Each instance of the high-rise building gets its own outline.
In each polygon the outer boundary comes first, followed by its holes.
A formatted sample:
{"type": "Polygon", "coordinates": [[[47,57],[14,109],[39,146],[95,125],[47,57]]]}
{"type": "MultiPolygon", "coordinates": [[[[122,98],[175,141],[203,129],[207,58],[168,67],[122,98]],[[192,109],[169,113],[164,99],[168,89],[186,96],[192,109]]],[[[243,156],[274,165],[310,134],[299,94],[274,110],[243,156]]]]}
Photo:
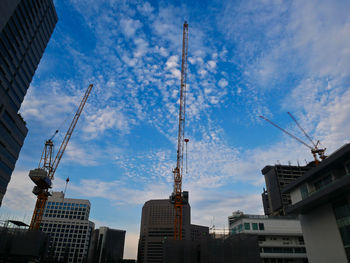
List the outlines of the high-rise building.
{"type": "Polygon", "coordinates": [[[289,184],[294,181],[301,176],[308,170],[314,166],[311,162],[310,164],[306,166],[278,165],[270,166],[272,165],[265,166],[261,171],[265,178],[266,188],[262,194],[262,198],[264,209],[265,215],[285,215],[286,208],[291,204],[291,200],[290,195],[282,192],[285,187],[289,184]]]}
{"type": "Polygon", "coordinates": [[[260,250],[261,263],[281,262],[296,263],[304,263],[308,262],[301,226],[300,222],[296,216],[277,216],[255,215],[247,215],[240,211],[237,211],[232,213],[228,218],[230,234],[231,235],[243,234],[257,236],[257,240],[260,250]]]}
{"type": "Polygon", "coordinates": [[[350,159],[350,144],[346,144],[328,157],[315,167],[307,172],[301,177],[284,189],[285,193],[291,194],[292,204],[287,210],[287,213],[295,214],[299,215],[300,220],[310,263],[343,262],[350,262],[350,159]]]}
{"type": "Polygon", "coordinates": [[[62,260],[65,262],[86,262],[89,248],[91,234],[94,229],[94,223],[89,220],[90,204],[89,200],[65,198],[63,192],[53,192],[49,198],[44,209],[44,213],[40,227],[43,232],[50,235],[50,243],[49,252],[58,260],[62,260]]]}
{"type": "Polygon", "coordinates": [[[1,0],[0,3],[0,206],[5,193],[21,149],[28,131],[25,122],[19,113],[20,107],[38,65],[58,19],[56,13],[52,0],[1,0]]]}
{"type": "Polygon", "coordinates": [[[113,263],[119,263],[123,258],[125,238],[126,230],[121,230],[113,229],[106,227],[101,227],[98,229],[94,230],[91,239],[88,257],[88,263],[102,263],[106,262],[113,263]]]}
{"type": "MultiPolygon", "coordinates": [[[[175,214],[174,205],[167,199],[160,199],[158,200],[150,200],[145,203],[142,209],[140,236],[138,250],[138,258],[137,262],[144,263],[152,263],[163,262],[164,258],[164,242],[168,239],[174,239],[174,218],[175,214]]],[[[183,207],[183,221],[182,234],[183,240],[197,240],[204,236],[209,236],[209,228],[204,226],[191,225],[190,214],[190,206],[187,199],[183,207]]],[[[188,192],[184,192],[186,197],[188,192]]]]}

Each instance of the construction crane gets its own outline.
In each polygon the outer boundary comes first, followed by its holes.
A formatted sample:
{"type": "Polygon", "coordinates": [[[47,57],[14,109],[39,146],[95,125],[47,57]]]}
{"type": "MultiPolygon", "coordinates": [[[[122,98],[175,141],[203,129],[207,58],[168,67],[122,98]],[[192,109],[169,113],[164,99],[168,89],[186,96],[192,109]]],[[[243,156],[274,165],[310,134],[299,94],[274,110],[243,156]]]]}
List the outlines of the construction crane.
{"type": "Polygon", "coordinates": [[[270,120],[263,116],[258,116],[268,122],[285,133],[310,149],[315,161],[316,166],[320,161],[321,161],[327,158],[325,154],[326,148],[319,148],[320,141],[318,140],[315,144],[311,138],[301,126],[295,118],[289,111],[288,114],[291,118],[297,125],[302,132],[303,132],[305,136],[312,144],[312,146],[309,145],[305,142],[296,136],[287,131],[276,124],[270,120]]]}
{"type": "Polygon", "coordinates": [[[53,140],[54,136],[58,133],[57,129],[55,133],[50,139],[46,140],[44,148],[41,157],[38,168],[30,171],[29,174],[30,179],[36,184],[33,189],[33,193],[37,195],[37,199],[32,218],[30,226],[30,229],[39,229],[40,225],[43,215],[44,210],[47,200],[50,195],[49,190],[52,184],[52,180],[54,180],[54,175],[62,157],[83,109],[91,91],[93,86],[94,85],[90,84],[84,95],[84,96],[81,102],[66,134],[63,140],[55,158],[53,158],[53,146],[54,148],[53,140]]]}
{"type": "Polygon", "coordinates": [[[184,144],[186,142],[189,140],[184,138],[185,120],[186,93],[187,67],[188,40],[188,25],[186,20],[183,25],[182,57],[181,72],[180,100],[179,115],[178,139],[177,158],[177,162],[176,167],[173,171],[174,180],[173,191],[172,195],[170,196],[170,200],[174,205],[175,216],[174,217],[174,240],[182,240],[183,211],[183,204],[188,201],[184,197],[182,191],[183,162],[184,144]]]}

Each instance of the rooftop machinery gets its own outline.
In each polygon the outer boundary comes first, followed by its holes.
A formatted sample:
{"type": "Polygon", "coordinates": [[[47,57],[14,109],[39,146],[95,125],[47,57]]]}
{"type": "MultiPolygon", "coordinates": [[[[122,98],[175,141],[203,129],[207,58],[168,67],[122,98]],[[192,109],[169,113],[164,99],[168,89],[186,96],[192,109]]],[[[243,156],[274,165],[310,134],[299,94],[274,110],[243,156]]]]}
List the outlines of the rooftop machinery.
{"type": "Polygon", "coordinates": [[[184,138],[185,120],[186,93],[187,67],[188,40],[188,25],[186,20],[183,25],[182,57],[181,72],[180,100],[179,113],[178,143],[177,156],[177,162],[176,167],[173,171],[174,179],[174,187],[172,195],[170,196],[170,200],[174,205],[175,214],[174,219],[174,240],[182,240],[183,211],[183,205],[186,200],[183,195],[182,190],[183,161],[184,147],[184,143],[189,141],[184,138]]]}
{"type": "Polygon", "coordinates": [[[315,161],[316,166],[320,161],[322,161],[328,157],[325,154],[326,148],[319,148],[320,143],[319,139],[315,144],[311,138],[301,126],[295,118],[289,111],[288,114],[297,125],[298,127],[312,144],[312,146],[309,145],[299,138],[282,128],[276,124],[265,117],[263,116],[258,116],[268,122],[285,133],[299,142],[303,144],[310,149],[315,161]]]}
{"type": "Polygon", "coordinates": [[[30,229],[39,229],[42,218],[45,205],[50,194],[48,190],[51,188],[52,182],[54,175],[69,141],[79,118],[87,100],[94,84],[90,84],[81,102],[66,134],[62,142],[57,155],[53,158],[53,137],[57,134],[58,130],[56,130],[55,134],[51,138],[46,141],[39,164],[39,167],[29,172],[29,176],[32,181],[36,184],[33,189],[33,193],[37,195],[37,199],[32,218],[30,226],[30,229]]]}

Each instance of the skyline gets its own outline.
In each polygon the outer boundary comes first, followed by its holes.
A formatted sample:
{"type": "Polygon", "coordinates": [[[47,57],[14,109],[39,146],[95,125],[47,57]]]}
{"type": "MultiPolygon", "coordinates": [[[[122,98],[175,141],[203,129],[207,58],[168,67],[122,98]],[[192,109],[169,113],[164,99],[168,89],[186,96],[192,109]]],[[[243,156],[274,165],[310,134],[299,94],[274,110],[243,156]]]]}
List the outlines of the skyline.
{"type": "Polygon", "coordinates": [[[172,170],[176,165],[176,153],[182,29],[184,19],[189,23],[188,83],[185,136],[189,138],[188,149],[188,173],[184,175],[183,190],[189,190],[193,223],[210,226],[214,223],[219,228],[227,227],[227,218],[234,210],[262,214],[261,192],[264,185],[264,178],[260,171],[266,165],[279,162],[283,164],[311,161],[312,157],[308,149],[260,119],[257,115],[263,115],[304,139],[300,132],[286,113],[290,111],[313,138],[321,141],[329,154],[348,141],[347,131],[350,127],[349,104],[350,95],[348,66],[349,56],[349,18],[346,12],[350,4],[344,1],[301,2],[267,1],[258,4],[251,1],[214,1],[207,5],[202,2],[189,3],[100,1],[90,1],[90,6],[84,1],[54,1],[59,20],[20,110],[29,130],[0,211],[0,217],[8,214],[31,219],[36,197],[31,193],[33,185],[28,176],[29,170],[37,167],[45,140],[59,127],[60,132],[55,141],[57,149],[88,84],[93,83],[94,87],[58,169],[53,184],[53,191],[63,191],[66,177],[70,178],[66,196],[70,198],[85,198],[91,201],[91,218],[96,224],[126,230],[125,257],[135,259],[142,206],[147,200],[168,198],[172,191],[172,170]]]}

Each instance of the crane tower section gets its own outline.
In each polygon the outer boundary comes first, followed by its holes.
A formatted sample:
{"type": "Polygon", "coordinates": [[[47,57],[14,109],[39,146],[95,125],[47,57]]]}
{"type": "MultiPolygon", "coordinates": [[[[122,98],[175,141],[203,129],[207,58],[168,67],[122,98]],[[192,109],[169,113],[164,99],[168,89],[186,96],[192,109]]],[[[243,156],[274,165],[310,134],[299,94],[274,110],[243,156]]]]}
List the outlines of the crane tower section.
{"type": "Polygon", "coordinates": [[[178,141],[177,156],[177,160],[176,167],[173,171],[174,179],[174,185],[173,192],[171,196],[171,201],[174,205],[175,216],[174,217],[174,240],[182,240],[182,231],[183,215],[182,210],[184,202],[182,191],[183,162],[184,147],[185,141],[184,135],[185,127],[185,119],[186,97],[187,66],[188,40],[188,25],[186,20],[183,25],[182,57],[181,72],[180,100],[179,111],[178,141]]]}

